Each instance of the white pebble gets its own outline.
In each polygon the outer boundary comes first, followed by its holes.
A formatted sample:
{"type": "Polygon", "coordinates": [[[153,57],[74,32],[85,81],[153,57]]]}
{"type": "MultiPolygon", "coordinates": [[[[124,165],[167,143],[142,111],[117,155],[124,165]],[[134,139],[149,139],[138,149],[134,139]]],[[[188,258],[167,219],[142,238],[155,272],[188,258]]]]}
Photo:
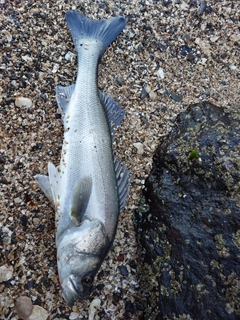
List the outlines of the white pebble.
{"type": "Polygon", "coordinates": [[[100,308],[101,302],[101,300],[97,298],[93,300],[90,305],[89,310],[89,316],[88,320],[94,320],[95,315],[96,311],[100,308]]]}
{"type": "Polygon", "coordinates": [[[47,320],[48,316],[48,312],[43,308],[37,305],[34,305],[33,308],[31,315],[25,320],[47,320]]]}
{"type": "Polygon", "coordinates": [[[22,97],[17,97],[15,100],[15,105],[19,107],[24,107],[22,106],[31,107],[32,105],[32,100],[28,98],[22,97]]]}
{"type": "Polygon", "coordinates": [[[13,267],[11,266],[4,265],[0,267],[0,283],[7,281],[11,279],[13,274],[13,267]]]}
{"type": "Polygon", "coordinates": [[[162,79],[164,79],[164,71],[161,67],[157,72],[157,76],[161,78],[162,79]]]}
{"type": "Polygon", "coordinates": [[[65,54],[65,59],[68,60],[70,60],[70,62],[73,62],[76,56],[75,54],[69,51],[68,51],[66,55],[65,54]]]}
{"type": "Polygon", "coordinates": [[[78,318],[79,316],[80,315],[76,312],[71,312],[70,317],[69,315],[69,320],[74,320],[78,318]]]}
{"type": "Polygon", "coordinates": [[[133,143],[134,147],[137,149],[137,153],[139,154],[143,154],[144,152],[143,144],[139,142],[135,142],[137,143],[133,143]]]}

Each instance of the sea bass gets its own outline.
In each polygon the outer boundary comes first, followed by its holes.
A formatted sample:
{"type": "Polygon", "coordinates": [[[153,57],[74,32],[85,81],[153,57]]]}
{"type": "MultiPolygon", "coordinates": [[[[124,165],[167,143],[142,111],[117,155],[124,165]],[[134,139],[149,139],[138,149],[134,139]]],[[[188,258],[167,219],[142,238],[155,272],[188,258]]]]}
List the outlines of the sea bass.
{"type": "Polygon", "coordinates": [[[124,28],[127,21],[122,17],[113,17],[106,20],[90,20],[78,11],[66,11],[66,19],[72,35],[78,56],[78,71],[76,83],[68,87],[56,86],[57,103],[63,114],[64,135],[59,172],[52,163],[48,163],[48,176],[38,175],[34,177],[46,196],[54,203],[56,214],[56,240],[58,272],[64,298],[68,305],[72,306],[75,300],[87,299],[91,291],[94,278],[109,250],[115,235],[119,213],[122,209],[128,192],[128,172],[125,166],[118,161],[112,150],[112,135],[124,116],[124,111],[110,96],[98,90],[97,83],[97,72],[99,59],[105,50],[124,28]]]}

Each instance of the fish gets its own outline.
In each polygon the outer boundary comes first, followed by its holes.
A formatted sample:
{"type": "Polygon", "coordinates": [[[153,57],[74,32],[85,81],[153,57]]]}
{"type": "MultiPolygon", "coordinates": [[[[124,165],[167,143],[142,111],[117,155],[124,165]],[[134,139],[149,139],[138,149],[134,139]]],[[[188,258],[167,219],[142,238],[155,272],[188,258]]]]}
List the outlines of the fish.
{"type": "Polygon", "coordinates": [[[99,61],[105,50],[123,30],[127,22],[124,17],[111,17],[107,19],[95,20],[85,17],[81,12],[69,9],[66,13],[66,20],[70,30],[78,57],[78,66],[76,82],[68,87],[56,86],[56,97],[58,106],[61,110],[64,129],[64,133],[59,170],[49,161],[48,166],[48,175],[36,174],[35,179],[47,198],[54,204],[55,210],[57,261],[59,279],[62,290],[62,294],[68,306],[72,306],[76,300],[82,300],[89,299],[93,286],[94,278],[111,247],[115,236],[119,214],[123,210],[126,198],[129,192],[129,172],[126,166],[119,161],[113,152],[112,143],[114,132],[121,122],[125,114],[124,109],[107,94],[98,89],[97,77],[99,61]]]}

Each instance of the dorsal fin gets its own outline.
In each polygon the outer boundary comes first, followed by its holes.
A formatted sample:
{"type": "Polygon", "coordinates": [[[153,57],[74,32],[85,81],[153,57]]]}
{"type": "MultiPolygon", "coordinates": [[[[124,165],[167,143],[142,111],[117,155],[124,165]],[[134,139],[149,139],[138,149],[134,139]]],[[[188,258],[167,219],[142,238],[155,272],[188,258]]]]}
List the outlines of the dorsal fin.
{"type": "Polygon", "coordinates": [[[109,125],[111,133],[114,134],[115,131],[118,126],[121,122],[124,117],[125,113],[125,112],[118,104],[118,103],[113,100],[108,94],[103,92],[100,89],[99,91],[99,97],[101,102],[104,107],[106,112],[109,125]]]}
{"type": "Polygon", "coordinates": [[[71,85],[66,87],[60,86],[56,86],[55,91],[56,89],[56,98],[58,105],[59,109],[61,110],[63,114],[65,114],[68,107],[69,102],[73,93],[75,88],[75,84],[73,84],[71,85]]]}
{"type": "Polygon", "coordinates": [[[115,154],[114,157],[114,159],[115,171],[117,183],[119,199],[120,212],[122,211],[125,205],[125,200],[128,195],[129,191],[129,171],[128,171],[126,166],[121,163],[117,158],[115,154]]]}

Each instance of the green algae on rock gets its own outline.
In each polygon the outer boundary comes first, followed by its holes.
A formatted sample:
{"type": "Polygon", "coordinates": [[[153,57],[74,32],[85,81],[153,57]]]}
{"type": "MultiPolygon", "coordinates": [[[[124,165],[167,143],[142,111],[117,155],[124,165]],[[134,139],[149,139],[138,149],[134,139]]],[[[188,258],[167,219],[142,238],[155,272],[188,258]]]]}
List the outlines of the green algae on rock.
{"type": "Polygon", "coordinates": [[[177,117],[176,124],[169,136],[158,148],[155,154],[152,172],[146,182],[146,188],[144,192],[145,201],[141,205],[142,211],[136,213],[136,223],[139,241],[143,248],[142,253],[142,264],[139,270],[141,285],[145,302],[145,318],[156,319],[204,319],[235,320],[240,316],[239,281],[239,261],[240,197],[239,193],[240,179],[240,112],[237,108],[232,110],[215,106],[205,102],[191,106],[177,117]],[[190,161],[188,157],[193,149],[201,156],[190,161]]]}

